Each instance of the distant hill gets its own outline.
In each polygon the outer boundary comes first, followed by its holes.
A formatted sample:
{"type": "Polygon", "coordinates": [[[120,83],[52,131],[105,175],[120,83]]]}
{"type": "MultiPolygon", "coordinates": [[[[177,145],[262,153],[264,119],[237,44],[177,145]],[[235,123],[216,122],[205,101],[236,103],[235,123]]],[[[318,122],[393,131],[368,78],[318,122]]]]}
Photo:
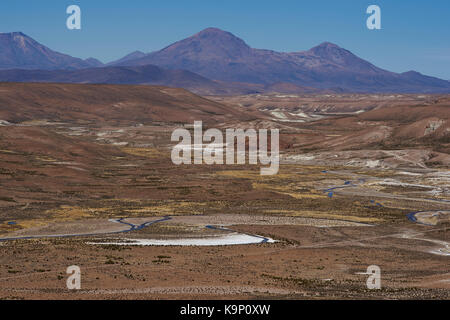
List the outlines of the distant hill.
{"type": "Polygon", "coordinates": [[[95,67],[100,67],[104,66],[104,63],[103,63],[97,59],[90,57],[92,58],[85,59],[84,61],[90,65],[88,66],[95,67]]]}
{"type": "Polygon", "coordinates": [[[124,62],[137,59],[142,58],[146,56],[146,54],[140,51],[135,51],[118,60],[109,63],[106,65],[118,65],[124,62]]]}

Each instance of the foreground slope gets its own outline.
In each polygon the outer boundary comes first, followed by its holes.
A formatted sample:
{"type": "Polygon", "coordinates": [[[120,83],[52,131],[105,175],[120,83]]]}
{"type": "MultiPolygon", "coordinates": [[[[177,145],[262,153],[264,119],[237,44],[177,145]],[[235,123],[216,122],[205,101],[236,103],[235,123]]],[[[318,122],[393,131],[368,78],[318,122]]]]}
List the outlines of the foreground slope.
{"type": "Polygon", "coordinates": [[[104,85],[56,84],[21,83],[0,83],[0,119],[6,121],[14,123],[39,119],[44,119],[55,121],[134,124],[156,122],[174,122],[191,123],[195,120],[201,120],[212,123],[238,118],[243,120],[253,118],[249,114],[232,107],[208,100],[183,89],[152,86],[104,85]]]}

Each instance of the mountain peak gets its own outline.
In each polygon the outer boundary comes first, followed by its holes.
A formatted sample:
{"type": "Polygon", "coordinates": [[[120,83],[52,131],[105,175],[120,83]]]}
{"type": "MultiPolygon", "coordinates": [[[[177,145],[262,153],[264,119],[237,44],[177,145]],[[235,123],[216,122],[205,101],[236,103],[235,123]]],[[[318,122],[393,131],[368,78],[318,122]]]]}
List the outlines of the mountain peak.
{"type": "Polygon", "coordinates": [[[209,27],[197,33],[197,35],[214,35],[229,34],[229,32],[225,31],[215,27],[209,27]]]}
{"type": "Polygon", "coordinates": [[[175,43],[161,50],[160,53],[173,53],[187,55],[191,55],[191,57],[202,57],[202,59],[223,59],[225,60],[238,58],[247,55],[252,49],[241,39],[229,32],[216,28],[210,27],[199,32],[190,37],[175,43]]]}
{"type": "Polygon", "coordinates": [[[410,70],[406,72],[401,73],[404,75],[408,75],[421,76],[423,75],[421,73],[414,70],[410,70]]]}
{"type": "Polygon", "coordinates": [[[191,38],[198,38],[219,37],[237,39],[243,42],[245,42],[243,40],[237,37],[233,34],[230,32],[214,27],[209,27],[193,35],[191,38]]]}
{"type": "Polygon", "coordinates": [[[142,58],[146,56],[146,55],[144,52],[137,50],[127,55],[122,58],[112,62],[111,62],[106,65],[119,65],[131,60],[134,60],[142,58]]]}
{"type": "Polygon", "coordinates": [[[43,47],[30,37],[19,31],[18,32],[4,33],[0,33],[0,41],[3,43],[8,44],[12,47],[15,47],[20,50],[27,50],[31,47],[36,47],[40,46],[43,47]]]}
{"type": "Polygon", "coordinates": [[[12,41],[19,41],[23,43],[24,42],[34,42],[34,39],[33,39],[27,35],[19,31],[15,32],[7,33],[0,33],[0,37],[4,39],[9,39],[12,41]]]}
{"type": "Polygon", "coordinates": [[[324,42],[310,49],[309,52],[320,55],[326,52],[341,51],[346,51],[346,50],[335,44],[330,42],[324,42]]]}
{"type": "Polygon", "coordinates": [[[307,52],[316,56],[322,59],[328,60],[330,62],[336,63],[342,66],[346,66],[355,68],[362,67],[369,67],[370,64],[363,60],[359,58],[349,51],[333,43],[329,42],[324,42],[319,45],[312,48],[307,52]]]}
{"type": "Polygon", "coordinates": [[[216,43],[216,44],[220,43],[224,44],[225,41],[229,45],[234,45],[244,47],[249,47],[244,41],[233,34],[227,31],[222,30],[218,28],[213,27],[209,27],[195,34],[188,39],[206,42],[210,41],[216,43]]]}
{"type": "Polygon", "coordinates": [[[27,39],[32,39],[23,33],[21,32],[11,32],[9,33],[0,33],[0,38],[5,39],[10,39],[14,41],[16,40],[27,39]]]}
{"type": "Polygon", "coordinates": [[[0,33],[0,69],[75,69],[89,67],[88,63],[80,59],[71,57],[61,53],[53,51],[30,37],[19,31],[20,32],[0,33]]]}
{"type": "Polygon", "coordinates": [[[131,53],[133,55],[145,55],[145,53],[141,51],[137,50],[131,53]]]}
{"type": "Polygon", "coordinates": [[[143,52],[138,50],[129,54],[122,58],[122,61],[130,60],[135,59],[141,58],[145,56],[146,54],[143,52]]]}
{"type": "Polygon", "coordinates": [[[84,60],[84,61],[90,65],[88,66],[96,67],[100,67],[104,65],[104,63],[103,63],[99,60],[95,58],[91,57],[84,60]]]}
{"type": "Polygon", "coordinates": [[[0,35],[5,36],[9,36],[7,35],[13,36],[17,36],[17,35],[21,36],[25,36],[25,37],[27,36],[23,33],[19,31],[15,31],[17,32],[4,33],[0,33],[0,35]]]}
{"type": "Polygon", "coordinates": [[[329,42],[324,42],[315,47],[319,47],[332,48],[339,49],[341,48],[337,45],[333,43],[329,42]]]}

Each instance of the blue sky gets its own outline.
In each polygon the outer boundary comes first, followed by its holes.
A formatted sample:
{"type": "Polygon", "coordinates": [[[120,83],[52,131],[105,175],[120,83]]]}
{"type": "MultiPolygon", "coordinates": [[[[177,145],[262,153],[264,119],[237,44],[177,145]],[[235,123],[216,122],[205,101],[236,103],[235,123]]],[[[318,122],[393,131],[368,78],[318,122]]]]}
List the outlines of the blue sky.
{"type": "Polygon", "coordinates": [[[397,72],[413,70],[450,80],[450,0],[425,1],[421,0],[312,0],[308,1],[298,0],[259,1],[251,0],[167,0],[163,1],[149,0],[1,0],[0,5],[0,32],[21,31],[54,50],[82,58],[94,57],[106,62],[119,58],[135,50],[147,52],[157,50],[208,27],[217,27],[231,32],[245,40],[251,47],[285,51],[299,51],[308,49],[324,41],[333,42],[382,68],[397,72]],[[66,7],[72,4],[80,5],[82,12],[82,30],[71,31],[66,28],[66,7]],[[372,4],[380,5],[382,15],[382,30],[367,30],[365,9],[372,4]]]}

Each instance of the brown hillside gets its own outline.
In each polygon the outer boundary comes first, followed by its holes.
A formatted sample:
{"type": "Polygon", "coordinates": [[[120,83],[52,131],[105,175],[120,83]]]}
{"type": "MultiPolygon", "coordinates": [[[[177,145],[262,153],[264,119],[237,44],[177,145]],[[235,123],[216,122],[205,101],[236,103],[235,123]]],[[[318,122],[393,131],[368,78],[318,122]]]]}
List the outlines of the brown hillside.
{"type": "Polygon", "coordinates": [[[4,120],[14,123],[39,119],[46,119],[52,121],[125,124],[159,122],[172,122],[191,123],[195,120],[201,120],[208,123],[224,122],[228,120],[238,118],[243,120],[252,119],[252,116],[231,106],[227,106],[205,99],[186,90],[156,86],[110,85],[58,84],[16,83],[0,83],[0,120],[4,120]]]}

